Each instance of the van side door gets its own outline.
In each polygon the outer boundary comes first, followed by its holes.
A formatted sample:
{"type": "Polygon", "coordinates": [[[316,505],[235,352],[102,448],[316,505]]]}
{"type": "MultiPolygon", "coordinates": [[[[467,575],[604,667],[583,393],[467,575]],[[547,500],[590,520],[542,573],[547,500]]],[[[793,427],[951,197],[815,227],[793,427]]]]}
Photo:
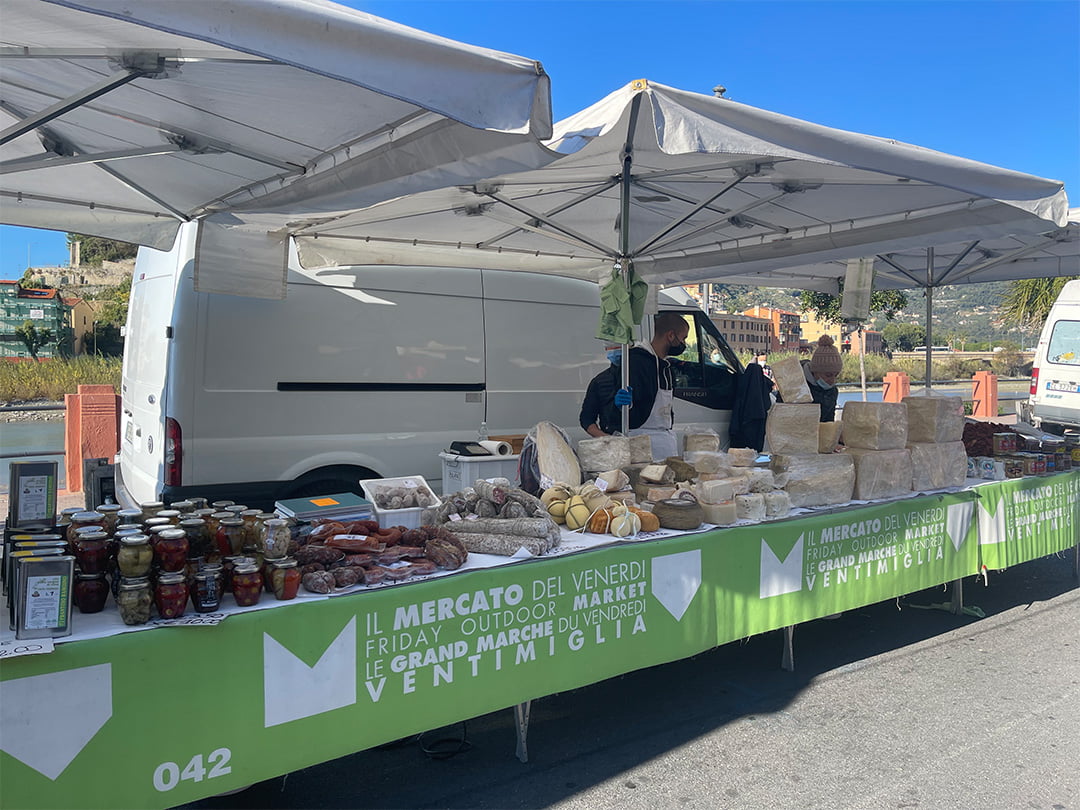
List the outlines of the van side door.
{"type": "Polygon", "coordinates": [[[737,379],[742,367],[737,357],[713,323],[704,312],[684,312],[679,313],[689,324],[686,352],[676,358],[670,358],[675,376],[675,398],[715,411],[730,411],[734,403],[737,379]]]}

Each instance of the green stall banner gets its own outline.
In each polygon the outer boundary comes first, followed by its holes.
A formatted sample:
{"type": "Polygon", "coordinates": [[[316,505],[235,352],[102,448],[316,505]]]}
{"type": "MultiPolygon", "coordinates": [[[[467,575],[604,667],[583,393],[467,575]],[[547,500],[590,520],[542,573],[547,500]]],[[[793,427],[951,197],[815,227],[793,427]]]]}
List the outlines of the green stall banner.
{"type": "Polygon", "coordinates": [[[166,628],[58,645],[54,653],[0,661],[2,807],[170,808],[409,735],[646,667],[684,658],[733,640],[926,588],[978,572],[976,494],[964,491],[738,528],[637,543],[380,588],[327,600],[232,616],[219,626],[166,628]]]}
{"type": "Polygon", "coordinates": [[[1080,525],[1080,470],[1050,476],[1019,478],[978,487],[978,515],[981,562],[987,569],[1001,569],[1062,551],[1076,544],[1080,525]]]}

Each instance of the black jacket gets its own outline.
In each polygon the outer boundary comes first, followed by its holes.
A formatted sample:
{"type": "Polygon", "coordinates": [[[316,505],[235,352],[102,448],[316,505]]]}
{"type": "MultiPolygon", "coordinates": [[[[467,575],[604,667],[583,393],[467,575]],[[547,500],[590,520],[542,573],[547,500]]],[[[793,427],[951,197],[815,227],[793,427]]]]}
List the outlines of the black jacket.
{"type": "Polygon", "coordinates": [[[621,384],[621,368],[613,364],[595,376],[588,385],[579,416],[579,423],[584,431],[592,424],[597,424],[603,432],[611,434],[621,429],[621,415],[614,403],[614,396],[621,384]]]}
{"type": "MultiPolygon", "coordinates": [[[[632,390],[633,400],[629,416],[629,428],[634,429],[641,427],[651,414],[658,390],[673,390],[673,377],[670,363],[665,359],[658,359],[652,352],[640,347],[633,347],[629,353],[630,367],[630,386],[632,390]]],[[[621,413],[619,417],[621,427],[621,413]]]]}
{"type": "Polygon", "coordinates": [[[770,392],[774,384],[764,373],[760,365],[750,362],[738,377],[729,433],[731,447],[749,447],[760,451],[764,448],[767,413],[772,403],[770,392]]]}

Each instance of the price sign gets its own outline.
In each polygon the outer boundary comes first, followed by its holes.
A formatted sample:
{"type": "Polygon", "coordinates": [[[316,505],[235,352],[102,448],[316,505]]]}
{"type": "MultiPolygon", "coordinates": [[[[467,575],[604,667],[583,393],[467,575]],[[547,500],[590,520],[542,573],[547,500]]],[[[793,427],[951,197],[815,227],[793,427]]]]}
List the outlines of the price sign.
{"type": "Polygon", "coordinates": [[[30,640],[9,640],[0,642],[0,659],[7,659],[26,655],[45,654],[52,653],[54,648],[52,637],[30,640]]]}

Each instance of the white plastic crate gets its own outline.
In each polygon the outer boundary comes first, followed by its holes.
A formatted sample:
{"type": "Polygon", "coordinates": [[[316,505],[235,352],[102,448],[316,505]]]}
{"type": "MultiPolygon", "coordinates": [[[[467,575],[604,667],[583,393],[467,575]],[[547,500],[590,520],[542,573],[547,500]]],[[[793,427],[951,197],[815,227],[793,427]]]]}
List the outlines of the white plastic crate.
{"type": "Polygon", "coordinates": [[[442,452],[439,455],[442,460],[442,491],[444,496],[470,486],[478,479],[505,478],[517,487],[518,483],[518,455],[466,456],[442,452]]]}
{"type": "Polygon", "coordinates": [[[437,507],[441,501],[435,494],[422,476],[404,476],[406,477],[379,479],[368,479],[359,481],[366,496],[372,503],[376,518],[381,528],[393,526],[403,526],[407,528],[417,528],[422,525],[423,512],[427,509],[437,507]],[[391,509],[378,506],[381,496],[388,489],[399,487],[410,489],[424,489],[432,500],[432,506],[391,509]]]}

